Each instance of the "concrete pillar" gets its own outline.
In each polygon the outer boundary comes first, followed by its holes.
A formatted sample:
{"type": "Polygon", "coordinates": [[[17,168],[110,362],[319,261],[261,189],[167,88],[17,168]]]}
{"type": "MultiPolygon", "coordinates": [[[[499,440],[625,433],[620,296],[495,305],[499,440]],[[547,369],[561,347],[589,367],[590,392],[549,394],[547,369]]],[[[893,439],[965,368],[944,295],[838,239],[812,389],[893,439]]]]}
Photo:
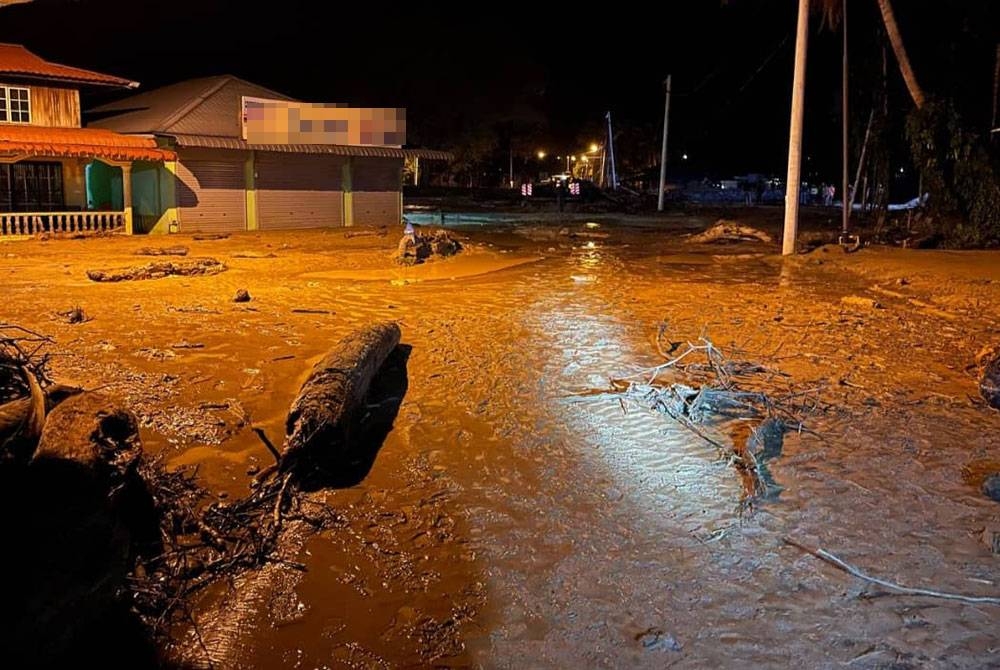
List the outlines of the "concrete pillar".
{"type": "Polygon", "coordinates": [[[245,183],[246,195],[246,222],[247,230],[258,230],[259,228],[256,187],[256,178],[255,151],[251,150],[244,164],[245,183]]]}
{"type": "Polygon", "coordinates": [[[353,157],[347,157],[344,163],[342,174],[343,204],[343,220],[344,226],[354,226],[353,197],[353,157]]]}

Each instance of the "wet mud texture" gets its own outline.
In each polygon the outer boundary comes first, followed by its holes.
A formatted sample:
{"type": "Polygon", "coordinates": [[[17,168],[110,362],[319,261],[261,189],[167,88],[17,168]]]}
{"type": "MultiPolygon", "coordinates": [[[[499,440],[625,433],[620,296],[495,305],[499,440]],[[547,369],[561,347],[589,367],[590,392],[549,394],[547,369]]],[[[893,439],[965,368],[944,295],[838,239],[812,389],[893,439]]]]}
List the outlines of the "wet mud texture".
{"type": "MultiPolygon", "coordinates": [[[[408,388],[379,452],[338,488],[313,494],[343,517],[341,526],[306,541],[296,558],[309,568],[276,606],[262,608],[236,657],[260,667],[726,667],[738,662],[801,667],[988,667],[1000,663],[1000,608],[886,595],[782,543],[783,535],[829,550],[870,573],[911,586],[992,596],[998,592],[998,559],[982,541],[985,527],[1000,520],[1000,507],[980,489],[997,464],[1000,415],[979,396],[973,357],[986,343],[1000,339],[1000,272],[996,254],[864,249],[850,256],[822,250],[785,262],[765,242],[718,246],[685,244],[681,233],[713,223],[676,217],[653,226],[565,225],[608,237],[560,235],[549,227],[462,230],[463,254],[411,268],[390,267],[394,236],[345,238],[342,231],[235,235],[223,240],[169,239],[230,268],[220,275],[105,284],[87,280],[87,268],[127,266],[151,239],[75,240],[0,244],[0,271],[6,284],[3,319],[54,335],[59,355],[52,362],[61,382],[110,387],[139,415],[146,449],[166,455],[174,466],[197,465],[203,482],[221,495],[242,495],[253,472],[274,461],[248,427],[257,424],[276,437],[295,392],[331,340],[370,320],[399,319],[411,351],[406,364],[408,388]],[[819,434],[789,434],[768,469],[782,493],[740,521],[741,484],[715,450],[663,417],[620,405],[610,381],[661,361],[654,340],[665,317],[676,341],[694,340],[705,327],[714,344],[778,366],[829,406],[810,427],[819,434]],[[92,320],[66,324],[56,314],[78,304],[92,320]],[[250,303],[230,302],[239,287],[254,295],[250,303]]],[[[213,592],[194,608],[196,621],[222,594],[213,592]]],[[[191,645],[193,630],[178,630],[180,645],[191,645]]]]}

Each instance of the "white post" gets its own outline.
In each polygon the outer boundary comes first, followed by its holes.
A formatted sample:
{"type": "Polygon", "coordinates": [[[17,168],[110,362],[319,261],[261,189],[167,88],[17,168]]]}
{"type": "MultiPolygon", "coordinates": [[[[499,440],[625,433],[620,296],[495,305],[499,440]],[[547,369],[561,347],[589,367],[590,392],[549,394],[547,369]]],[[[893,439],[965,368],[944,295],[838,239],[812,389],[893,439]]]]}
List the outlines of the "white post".
{"type": "Polygon", "coordinates": [[[665,81],[665,108],[664,115],[660,173],[658,199],[658,205],[657,209],[662,212],[664,208],[664,194],[666,171],[668,140],[669,117],[672,75],[668,75],[665,81]]]}
{"type": "Polygon", "coordinates": [[[796,46],[791,111],[788,162],[786,185],[785,210],[782,253],[787,256],[795,253],[799,207],[799,197],[801,182],[801,157],[804,113],[805,83],[809,12],[810,0],[799,0],[796,46]]]}
{"type": "Polygon", "coordinates": [[[122,171],[123,187],[124,223],[124,230],[125,234],[130,235],[134,234],[133,219],[132,188],[131,177],[132,163],[123,163],[121,167],[122,171]]]}
{"type": "Polygon", "coordinates": [[[842,233],[847,236],[851,211],[848,206],[849,171],[849,79],[847,6],[849,0],[843,0],[841,21],[843,33],[842,60],[842,180],[841,198],[843,203],[842,210],[842,233]]]}

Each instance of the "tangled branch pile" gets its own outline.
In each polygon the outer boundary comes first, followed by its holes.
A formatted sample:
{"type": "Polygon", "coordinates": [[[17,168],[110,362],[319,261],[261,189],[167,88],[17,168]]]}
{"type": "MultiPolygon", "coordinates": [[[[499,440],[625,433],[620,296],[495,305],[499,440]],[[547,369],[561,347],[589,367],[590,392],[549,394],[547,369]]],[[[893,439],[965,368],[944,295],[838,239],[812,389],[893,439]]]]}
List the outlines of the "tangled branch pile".
{"type": "MultiPolygon", "coordinates": [[[[744,490],[740,505],[741,512],[751,510],[757,501],[780,491],[770,476],[765,463],[781,455],[785,433],[789,431],[805,431],[804,415],[827,408],[819,396],[823,386],[798,392],[788,385],[788,376],[777,370],[757,363],[729,358],[703,334],[695,342],[675,343],[673,351],[681,351],[674,356],[658,347],[666,362],[641,372],[642,381],[632,381],[622,388],[621,398],[645,408],[668,416],[714,447],[740,474],[744,490]],[[774,394],[781,382],[787,387],[782,393],[774,394]],[[719,435],[720,430],[731,433],[729,441],[719,435]]],[[[666,327],[661,324],[658,342],[666,327]]]]}

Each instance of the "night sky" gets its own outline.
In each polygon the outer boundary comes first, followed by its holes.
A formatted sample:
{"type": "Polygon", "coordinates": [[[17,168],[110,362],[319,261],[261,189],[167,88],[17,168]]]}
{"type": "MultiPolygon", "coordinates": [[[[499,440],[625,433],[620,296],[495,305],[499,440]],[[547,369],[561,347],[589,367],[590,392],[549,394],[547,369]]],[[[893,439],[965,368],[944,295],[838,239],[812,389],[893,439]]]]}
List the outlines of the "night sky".
{"type": "MultiPolygon", "coordinates": [[[[688,153],[690,169],[722,174],[748,171],[782,173],[786,150],[796,6],[795,0],[676,0],[651,7],[608,2],[604,11],[589,12],[567,3],[532,3],[443,5],[358,3],[281,1],[265,12],[218,0],[127,2],[116,0],[50,0],[0,9],[0,41],[22,43],[47,59],[137,79],[145,89],[191,77],[230,73],[308,101],[338,101],[359,105],[408,107],[410,144],[447,147],[463,134],[503,119],[515,118],[542,127],[536,142],[553,154],[579,150],[599,136],[604,111],[611,110],[634,154],[657,149],[662,118],[662,79],[673,73],[672,164],[688,153]]],[[[978,127],[988,124],[1000,1],[953,0],[944,4],[896,1],[896,12],[919,79],[929,92],[958,97],[963,113],[978,127]]],[[[840,35],[821,27],[819,15],[813,19],[808,82],[806,151],[813,169],[835,176],[839,159],[840,35]]],[[[882,67],[875,0],[851,0],[852,50],[856,45],[859,80],[882,67]]],[[[890,52],[890,77],[894,104],[905,111],[908,101],[890,52]]],[[[867,117],[864,92],[858,92],[858,117],[867,117]]]]}

